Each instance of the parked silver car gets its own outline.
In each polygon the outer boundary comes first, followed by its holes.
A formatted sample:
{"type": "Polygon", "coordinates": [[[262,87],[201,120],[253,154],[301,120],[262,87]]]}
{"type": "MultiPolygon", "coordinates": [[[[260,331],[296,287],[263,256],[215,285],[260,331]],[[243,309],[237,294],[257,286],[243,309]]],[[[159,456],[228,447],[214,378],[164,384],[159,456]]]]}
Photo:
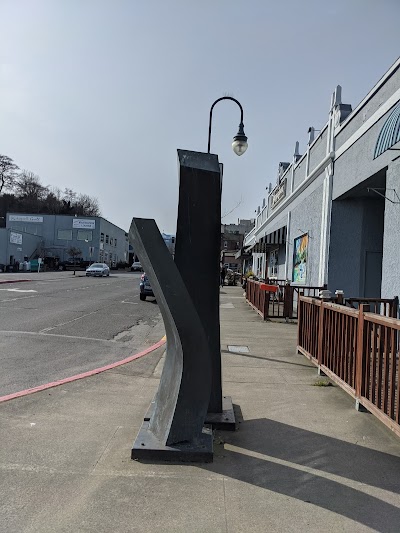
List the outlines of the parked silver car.
{"type": "Polygon", "coordinates": [[[103,263],[93,263],[93,264],[89,266],[86,270],[86,276],[109,276],[110,272],[110,270],[107,264],[103,263]]]}

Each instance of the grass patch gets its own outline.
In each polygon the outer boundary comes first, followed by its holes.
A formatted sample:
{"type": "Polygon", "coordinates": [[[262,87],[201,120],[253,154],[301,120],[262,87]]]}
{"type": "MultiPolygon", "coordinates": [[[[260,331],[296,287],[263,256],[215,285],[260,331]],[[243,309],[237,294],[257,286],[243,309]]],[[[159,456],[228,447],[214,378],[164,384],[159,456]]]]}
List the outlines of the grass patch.
{"type": "Polygon", "coordinates": [[[314,382],[313,386],[320,387],[328,387],[333,386],[331,382],[327,379],[319,379],[314,382]]]}

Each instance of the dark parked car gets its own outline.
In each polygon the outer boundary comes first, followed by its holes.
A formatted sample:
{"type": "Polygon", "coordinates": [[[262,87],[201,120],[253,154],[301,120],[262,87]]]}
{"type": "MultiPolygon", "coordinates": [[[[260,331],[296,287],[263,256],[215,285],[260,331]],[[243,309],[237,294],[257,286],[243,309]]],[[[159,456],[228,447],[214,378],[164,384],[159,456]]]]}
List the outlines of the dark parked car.
{"type": "Polygon", "coordinates": [[[154,297],[154,294],[149,281],[145,273],[143,273],[140,280],[140,300],[145,301],[147,296],[151,296],[154,297]]]}
{"type": "Polygon", "coordinates": [[[134,261],[131,267],[131,271],[143,271],[143,269],[141,263],[138,261],[135,262],[134,261]]]}

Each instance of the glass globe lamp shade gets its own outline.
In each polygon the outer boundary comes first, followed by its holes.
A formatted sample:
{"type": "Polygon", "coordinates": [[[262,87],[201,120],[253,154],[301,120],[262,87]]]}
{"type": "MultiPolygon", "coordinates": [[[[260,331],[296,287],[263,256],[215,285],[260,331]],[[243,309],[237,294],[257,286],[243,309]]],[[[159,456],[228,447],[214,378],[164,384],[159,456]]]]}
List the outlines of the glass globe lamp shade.
{"type": "Polygon", "coordinates": [[[233,137],[232,147],[236,155],[240,156],[244,154],[248,147],[247,138],[244,132],[244,126],[242,122],[241,122],[239,126],[239,128],[238,132],[234,138],[233,137]]]}
{"type": "Polygon", "coordinates": [[[248,137],[241,138],[239,139],[236,135],[232,143],[232,147],[236,155],[240,156],[244,154],[248,147],[247,138],[248,137]]]}

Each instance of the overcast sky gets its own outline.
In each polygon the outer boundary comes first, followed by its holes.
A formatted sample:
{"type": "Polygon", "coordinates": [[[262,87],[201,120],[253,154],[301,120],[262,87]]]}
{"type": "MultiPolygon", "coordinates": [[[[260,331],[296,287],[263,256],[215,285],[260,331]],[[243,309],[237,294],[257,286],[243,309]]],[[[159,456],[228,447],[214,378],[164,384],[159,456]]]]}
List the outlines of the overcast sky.
{"type": "Polygon", "coordinates": [[[275,183],[279,161],[291,161],[295,141],[299,140],[301,154],[306,144],[308,127],[321,128],[327,120],[331,94],[338,83],[343,87],[342,100],[355,106],[400,55],[400,0],[200,0],[0,0],[0,152],[13,158],[20,167],[38,173],[44,184],[70,188],[98,197],[104,218],[128,230],[132,216],[156,219],[161,231],[175,232],[178,191],[176,148],[206,152],[209,110],[214,100],[228,93],[243,104],[245,131],[249,139],[249,149],[240,159],[232,152],[231,143],[239,122],[239,110],[233,102],[221,102],[214,110],[212,149],[224,164],[223,213],[240,204],[223,222],[253,217],[269,182],[275,183]]]}

